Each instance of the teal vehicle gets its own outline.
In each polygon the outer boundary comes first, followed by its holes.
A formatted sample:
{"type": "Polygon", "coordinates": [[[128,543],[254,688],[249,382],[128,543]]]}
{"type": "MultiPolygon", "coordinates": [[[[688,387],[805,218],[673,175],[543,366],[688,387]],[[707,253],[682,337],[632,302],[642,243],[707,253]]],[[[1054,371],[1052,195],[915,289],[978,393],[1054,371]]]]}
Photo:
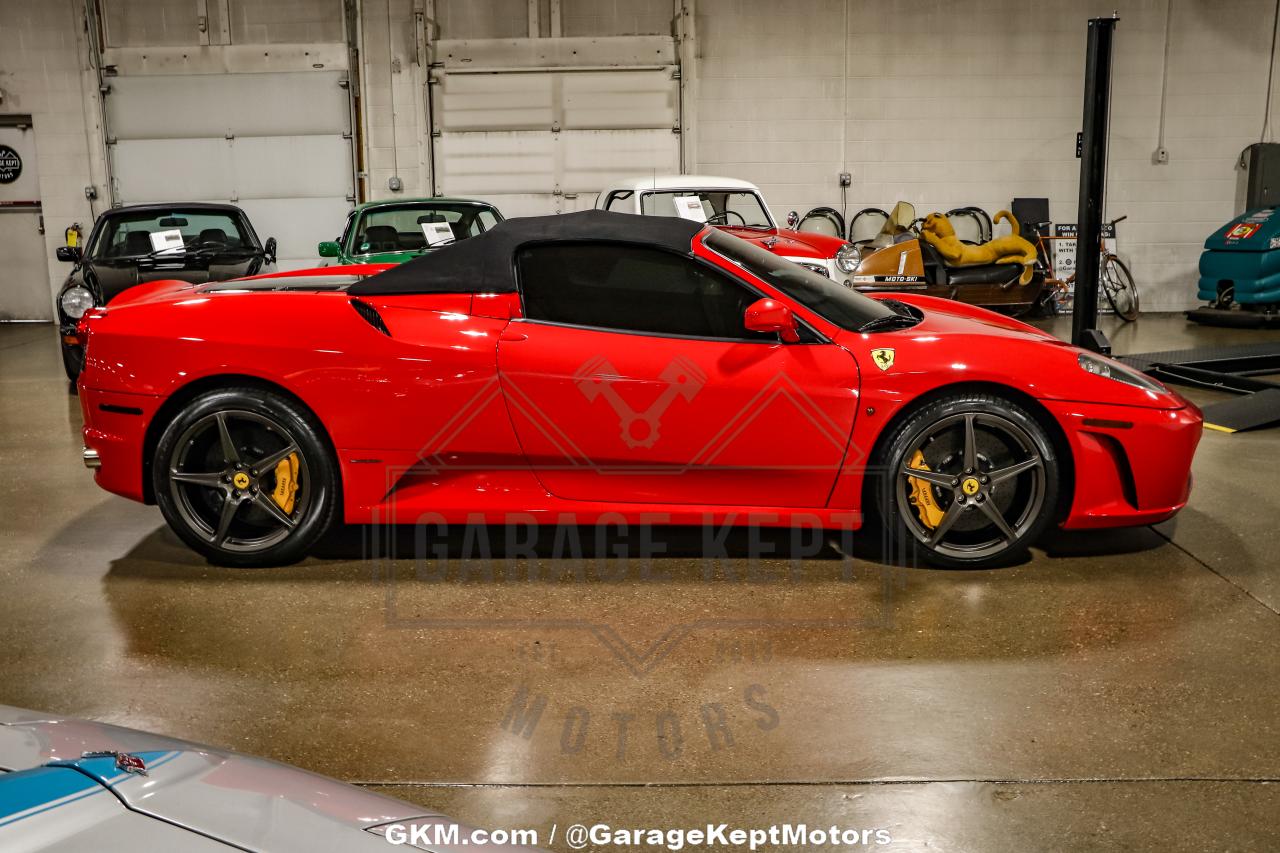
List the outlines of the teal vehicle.
{"type": "Polygon", "coordinates": [[[484,232],[502,221],[503,217],[496,207],[483,201],[451,198],[421,198],[371,201],[357,206],[349,215],[341,237],[336,240],[318,243],[318,254],[323,258],[333,258],[336,265],[402,263],[447,242],[455,242],[484,232]]]}
{"type": "Polygon", "coordinates": [[[1187,313],[1189,318],[1198,322],[1215,325],[1252,326],[1272,325],[1280,322],[1280,215],[1275,207],[1265,207],[1248,211],[1225,225],[1208,238],[1199,262],[1198,298],[1209,304],[1187,313]]]}

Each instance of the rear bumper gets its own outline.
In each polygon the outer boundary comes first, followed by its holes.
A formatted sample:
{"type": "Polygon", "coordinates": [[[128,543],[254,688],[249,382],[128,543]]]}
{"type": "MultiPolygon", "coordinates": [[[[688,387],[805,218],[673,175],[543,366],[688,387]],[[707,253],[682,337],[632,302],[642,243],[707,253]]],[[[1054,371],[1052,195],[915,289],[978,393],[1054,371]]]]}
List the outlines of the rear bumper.
{"type": "Polygon", "coordinates": [[[81,388],[79,397],[84,420],[83,437],[85,449],[83,456],[86,466],[94,470],[94,481],[105,490],[138,501],[145,501],[143,478],[143,454],[146,429],[162,403],[161,397],[101,391],[89,388],[81,388]]]}
{"type": "Polygon", "coordinates": [[[1084,403],[1042,401],[1065,429],[1074,462],[1074,492],[1071,506],[1061,526],[1066,529],[1083,529],[1145,525],[1167,520],[1186,505],[1191,485],[1190,465],[1202,433],[1202,414],[1191,404],[1179,409],[1166,410],[1084,403]]]}

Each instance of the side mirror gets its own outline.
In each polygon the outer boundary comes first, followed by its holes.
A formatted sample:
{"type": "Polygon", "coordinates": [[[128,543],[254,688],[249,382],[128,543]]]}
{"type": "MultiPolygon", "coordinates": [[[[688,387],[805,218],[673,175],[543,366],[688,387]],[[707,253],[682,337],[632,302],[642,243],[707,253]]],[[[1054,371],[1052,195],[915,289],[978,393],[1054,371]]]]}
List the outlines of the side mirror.
{"type": "Polygon", "coordinates": [[[777,333],[784,343],[797,343],[800,339],[796,319],[789,307],[773,299],[765,298],[752,303],[744,312],[744,325],[747,330],[766,333],[777,333]]]}
{"type": "Polygon", "coordinates": [[[325,241],[318,244],[318,253],[320,257],[327,258],[338,257],[340,254],[340,247],[338,242],[334,241],[325,241]]]}
{"type": "Polygon", "coordinates": [[[277,241],[275,237],[270,237],[265,241],[264,250],[265,258],[268,263],[275,263],[277,254],[277,241]]]}
{"type": "Polygon", "coordinates": [[[80,247],[63,246],[56,249],[56,258],[60,261],[74,263],[79,261],[82,256],[80,247]]]}
{"type": "Polygon", "coordinates": [[[787,214],[786,221],[788,228],[793,230],[798,226],[800,219],[798,212],[793,210],[787,214]]]}

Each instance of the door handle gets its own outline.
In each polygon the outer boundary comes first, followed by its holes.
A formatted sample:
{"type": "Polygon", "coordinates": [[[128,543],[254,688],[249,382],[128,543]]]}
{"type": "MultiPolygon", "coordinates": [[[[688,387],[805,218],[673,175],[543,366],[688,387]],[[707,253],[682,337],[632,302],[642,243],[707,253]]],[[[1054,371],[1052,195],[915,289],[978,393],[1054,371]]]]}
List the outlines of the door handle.
{"type": "Polygon", "coordinates": [[[521,331],[513,329],[509,326],[504,329],[500,335],[499,340],[503,342],[517,342],[527,340],[527,335],[521,331]]]}

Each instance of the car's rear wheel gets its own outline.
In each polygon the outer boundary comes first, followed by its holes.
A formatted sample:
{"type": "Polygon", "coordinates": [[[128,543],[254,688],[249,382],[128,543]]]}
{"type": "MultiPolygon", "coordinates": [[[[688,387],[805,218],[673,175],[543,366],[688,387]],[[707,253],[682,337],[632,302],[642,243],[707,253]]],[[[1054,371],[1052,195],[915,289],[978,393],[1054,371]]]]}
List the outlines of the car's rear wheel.
{"type": "Polygon", "coordinates": [[[282,565],[302,558],[333,522],[338,502],[336,463],[316,419],[307,410],[283,395],[251,388],[227,388],[196,397],[170,422],[158,442],[152,468],[155,497],[168,523],[187,544],[216,564],[236,566],[282,565]]]}
{"type": "Polygon", "coordinates": [[[876,460],[883,477],[877,489],[877,510],[894,538],[928,562],[945,567],[972,567],[1003,564],[1020,558],[1051,522],[1056,511],[1060,479],[1058,457],[1044,426],[1029,412],[1012,400],[988,394],[962,393],[935,400],[905,419],[893,431],[876,460]]]}

